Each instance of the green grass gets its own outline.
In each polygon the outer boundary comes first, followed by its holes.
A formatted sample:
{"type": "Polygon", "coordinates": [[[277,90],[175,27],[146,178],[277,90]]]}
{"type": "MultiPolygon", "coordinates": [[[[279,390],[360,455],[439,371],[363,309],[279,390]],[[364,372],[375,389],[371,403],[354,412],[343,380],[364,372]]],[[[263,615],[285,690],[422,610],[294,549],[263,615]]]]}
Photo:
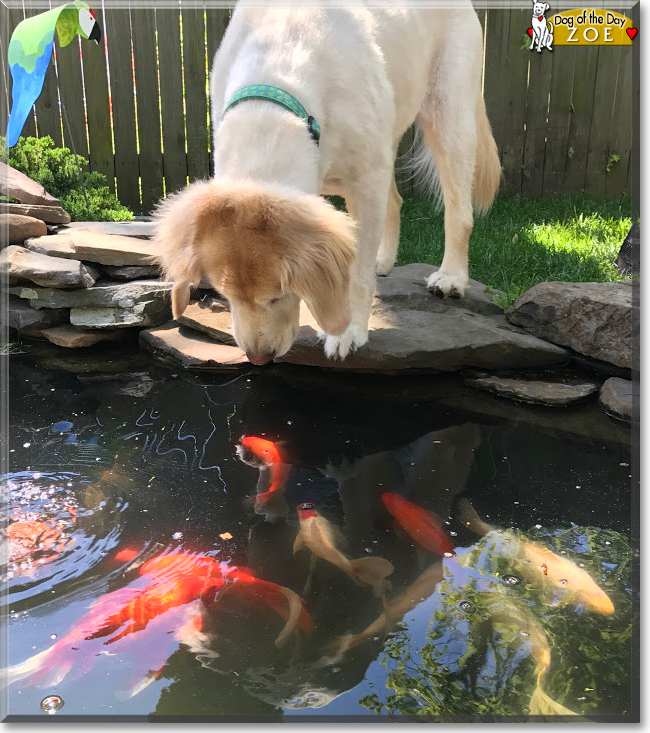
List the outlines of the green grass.
{"type": "MultiPolygon", "coordinates": [[[[620,280],[623,276],[614,268],[614,261],[631,225],[631,201],[629,197],[613,199],[575,195],[532,199],[509,196],[498,197],[491,211],[484,217],[477,217],[470,241],[470,277],[505,294],[495,297],[500,304],[506,306],[535,284],[550,280],[575,282],[620,280]]],[[[420,199],[409,199],[404,202],[401,215],[402,225],[398,264],[424,262],[439,265],[442,259],[444,247],[443,213],[433,202],[420,199]]]]}

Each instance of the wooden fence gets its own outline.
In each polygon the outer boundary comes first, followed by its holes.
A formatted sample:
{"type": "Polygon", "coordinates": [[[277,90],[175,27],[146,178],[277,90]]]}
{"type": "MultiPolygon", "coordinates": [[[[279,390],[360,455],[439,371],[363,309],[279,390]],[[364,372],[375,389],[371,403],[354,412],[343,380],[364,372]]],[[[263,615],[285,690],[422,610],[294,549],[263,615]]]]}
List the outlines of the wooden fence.
{"type": "MultiPolygon", "coordinates": [[[[180,1],[177,9],[100,8],[94,4],[104,37],[103,45],[76,39],[63,50],[55,43],[55,67],[49,70],[43,89],[23,133],[45,135],[89,158],[90,169],[104,172],[122,202],[138,213],[148,213],[160,197],[185,185],[189,181],[209,175],[211,166],[208,70],[231,15],[228,9],[184,7],[180,1]]],[[[479,9],[478,14],[485,31],[483,90],[504,170],[503,190],[532,196],[582,191],[613,196],[631,192],[632,158],[632,47],[557,47],[554,52],[532,53],[522,47],[530,21],[529,9],[479,9]]],[[[9,9],[0,2],[2,98],[0,104],[0,131],[5,131],[11,84],[7,63],[7,41],[19,20],[42,9],[9,9]]],[[[414,195],[414,183],[398,164],[398,181],[404,196],[414,195]]],[[[405,154],[413,140],[413,130],[408,131],[399,150],[405,154]]]]}

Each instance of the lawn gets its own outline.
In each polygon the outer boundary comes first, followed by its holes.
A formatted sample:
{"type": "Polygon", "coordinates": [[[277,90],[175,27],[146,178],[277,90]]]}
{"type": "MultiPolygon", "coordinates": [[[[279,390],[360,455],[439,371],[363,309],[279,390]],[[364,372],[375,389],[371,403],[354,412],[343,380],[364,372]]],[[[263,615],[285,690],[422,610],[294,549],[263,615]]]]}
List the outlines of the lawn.
{"type": "MultiPolygon", "coordinates": [[[[511,196],[499,196],[487,216],[476,219],[470,243],[470,276],[490,287],[502,291],[505,295],[496,298],[501,305],[508,305],[522,293],[537,283],[550,280],[563,281],[607,281],[623,279],[613,264],[631,225],[631,201],[629,197],[610,199],[578,195],[567,196],[527,199],[511,196]]],[[[444,244],[443,212],[431,201],[419,199],[404,200],[402,211],[402,227],[398,263],[425,262],[439,265],[442,259],[444,244]]]]}

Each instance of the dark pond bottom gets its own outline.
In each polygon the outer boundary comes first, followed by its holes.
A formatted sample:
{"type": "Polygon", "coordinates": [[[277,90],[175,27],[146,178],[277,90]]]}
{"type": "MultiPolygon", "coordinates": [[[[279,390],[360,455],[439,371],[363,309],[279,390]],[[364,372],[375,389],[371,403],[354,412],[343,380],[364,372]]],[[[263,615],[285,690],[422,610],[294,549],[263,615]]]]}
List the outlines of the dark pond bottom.
{"type": "Polygon", "coordinates": [[[570,410],[535,409],[509,404],[463,387],[455,376],[391,378],[330,375],[286,368],[225,377],[191,376],[149,364],[129,374],[69,373],[13,356],[10,371],[10,473],[4,476],[3,534],[7,563],[0,568],[7,603],[9,716],[44,716],[41,705],[61,716],[125,716],[283,718],[342,716],[365,721],[412,715],[472,720],[472,716],[635,716],[637,688],[633,662],[637,613],[631,533],[633,508],[630,433],[590,404],[570,410]],[[381,557],[393,564],[385,608],[368,583],[306,549],[293,552],[296,536],[317,537],[312,523],[299,524],[296,505],[313,503],[319,521],[346,560],[381,557]],[[281,472],[239,444],[243,435],[274,442],[282,459],[281,472]],[[387,509],[386,493],[398,494],[429,514],[395,518],[387,509]],[[280,486],[263,507],[253,497],[280,486]]]}

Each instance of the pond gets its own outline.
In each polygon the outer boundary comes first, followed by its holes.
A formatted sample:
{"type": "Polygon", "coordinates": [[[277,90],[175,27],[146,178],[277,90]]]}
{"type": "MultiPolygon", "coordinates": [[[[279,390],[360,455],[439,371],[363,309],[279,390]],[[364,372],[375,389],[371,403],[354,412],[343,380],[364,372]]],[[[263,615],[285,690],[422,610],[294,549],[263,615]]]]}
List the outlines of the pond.
{"type": "Polygon", "coordinates": [[[547,715],[617,720],[634,718],[639,693],[634,655],[637,621],[630,430],[609,420],[594,404],[565,410],[522,407],[466,389],[459,378],[444,375],[397,378],[331,375],[286,366],[230,375],[191,375],[148,362],[125,368],[87,370],[16,355],[10,369],[9,473],[3,476],[4,611],[8,640],[8,713],[12,721],[47,715],[144,720],[377,720],[405,716],[449,720],[547,715]]]}

